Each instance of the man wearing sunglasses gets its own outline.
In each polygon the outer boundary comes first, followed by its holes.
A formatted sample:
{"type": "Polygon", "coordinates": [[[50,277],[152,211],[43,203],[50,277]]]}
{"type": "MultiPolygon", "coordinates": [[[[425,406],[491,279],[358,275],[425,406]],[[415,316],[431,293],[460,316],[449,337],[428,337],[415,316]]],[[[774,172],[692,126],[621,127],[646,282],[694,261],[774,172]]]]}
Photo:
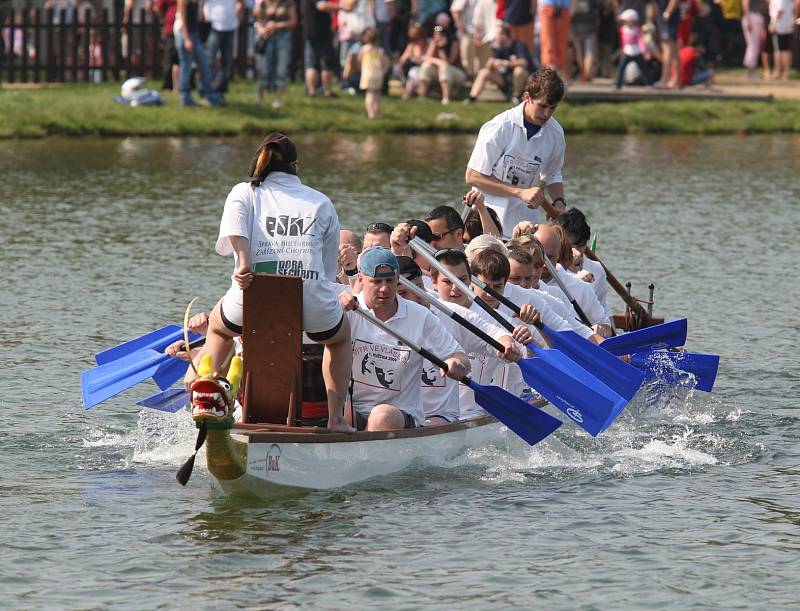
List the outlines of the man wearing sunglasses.
{"type": "Polygon", "coordinates": [[[431,231],[431,245],[438,249],[454,248],[464,250],[463,235],[465,226],[460,214],[453,208],[449,206],[443,205],[435,208],[429,213],[425,220],[431,231]]]}
{"type": "Polygon", "coordinates": [[[564,95],[564,85],[557,72],[552,67],[544,67],[528,78],[523,95],[523,103],[498,115],[482,126],[466,170],[465,179],[468,184],[484,193],[487,204],[498,213],[503,230],[503,239],[510,239],[512,229],[519,223],[525,221],[537,222],[536,209],[544,202],[543,181],[546,185],[554,205],[561,211],[565,210],[562,170],[565,152],[564,130],[552,116],[564,95]]]}

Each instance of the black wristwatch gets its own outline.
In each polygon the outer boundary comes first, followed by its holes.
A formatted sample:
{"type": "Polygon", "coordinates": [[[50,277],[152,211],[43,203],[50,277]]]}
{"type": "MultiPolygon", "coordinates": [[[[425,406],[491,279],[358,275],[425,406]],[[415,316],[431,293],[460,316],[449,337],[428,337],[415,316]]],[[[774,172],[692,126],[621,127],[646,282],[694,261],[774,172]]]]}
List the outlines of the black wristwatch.
{"type": "Polygon", "coordinates": [[[566,209],[566,202],[564,198],[563,197],[559,197],[552,200],[552,204],[554,207],[560,202],[566,209]]]}
{"type": "Polygon", "coordinates": [[[350,277],[354,276],[358,273],[358,269],[356,268],[351,269],[353,270],[344,270],[345,274],[350,277]]]}

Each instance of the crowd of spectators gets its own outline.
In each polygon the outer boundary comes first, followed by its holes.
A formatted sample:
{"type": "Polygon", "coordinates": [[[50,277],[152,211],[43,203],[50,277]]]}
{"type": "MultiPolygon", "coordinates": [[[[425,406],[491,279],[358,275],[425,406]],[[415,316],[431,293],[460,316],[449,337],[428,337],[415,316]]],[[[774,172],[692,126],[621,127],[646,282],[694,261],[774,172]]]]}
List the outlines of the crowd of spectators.
{"type": "MultiPolygon", "coordinates": [[[[475,100],[492,82],[509,101],[519,97],[526,77],[540,65],[553,65],[567,81],[589,81],[599,76],[615,78],[615,85],[642,84],[673,88],[709,81],[710,70],[719,64],[745,66],[751,79],[789,79],[793,51],[797,53],[797,16],[800,0],[153,0],[125,0],[124,24],[133,26],[143,18],[160,20],[164,88],[178,90],[183,104],[192,105],[190,77],[206,103],[221,103],[233,73],[234,47],[247,49],[248,62],[254,69],[257,99],[262,102],[269,93],[274,107],[280,107],[287,82],[302,73],[307,95],[327,97],[365,92],[368,116],[378,116],[381,92],[386,94],[390,81],[403,98],[434,97],[446,105],[454,99],[475,100]],[[248,37],[244,46],[234,42],[244,34],[248,37]]],[[[88,0],[47,0],[45,7],[55,9],[55,19],[84,19],[98,8],[88,0]]],[[[134,68],[142,62],[141,50],[147,47],[137,39],[146,29],[131,27],[122,48],[134,68]]],[[[18,31],[5,27],[0,45],[16,50],[18,31]]],[[[100,61],[96,38],[91,53],[100,61]]]]}

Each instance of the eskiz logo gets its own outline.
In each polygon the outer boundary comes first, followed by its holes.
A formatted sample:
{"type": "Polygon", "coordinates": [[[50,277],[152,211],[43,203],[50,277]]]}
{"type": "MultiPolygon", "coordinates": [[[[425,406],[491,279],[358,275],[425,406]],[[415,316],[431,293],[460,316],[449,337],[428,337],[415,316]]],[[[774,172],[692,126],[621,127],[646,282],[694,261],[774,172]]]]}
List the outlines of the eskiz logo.
{"type": "Polygon", "coordinates": [[[272,444],[266,456],[266,469],[267,473],[272,472],[276,472],[280,471],[280,462],[281,450],[278,444],[272,444]]]}
{"type": "Polygon", "coordinates": [[[316,219],[308,217],[291,217],[287,215],[282,215],[275,217],[270,216],[266,217],[266,232],[270,237],[279,236],[301,236],[308,235],[309,231],[316,221],[316,219]]]}

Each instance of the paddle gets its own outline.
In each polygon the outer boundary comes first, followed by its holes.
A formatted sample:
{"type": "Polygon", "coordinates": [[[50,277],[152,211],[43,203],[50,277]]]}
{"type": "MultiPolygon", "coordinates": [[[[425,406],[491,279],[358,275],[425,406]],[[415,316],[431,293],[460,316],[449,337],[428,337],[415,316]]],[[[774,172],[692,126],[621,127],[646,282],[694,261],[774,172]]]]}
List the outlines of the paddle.
{"type": "Polygon", "coordinates": [[[139,401],[135,404],[165,412],[175,413],[188,403],[188,394],[184,388],[180,387],[166,389],[154,394],[139,401]]]}
{"type": "MultiPolygon", "coordinates": [[[[578,423],[594,437],[610,426],[629,401],[617,393],[601,380],[558,350],[541,349],[532,342],[529,346],[536,358],[523,359],[517,363],[526,382],[560,410],[578,423]]],[[[506,329],[513,331],[513,326],[506,319],[472,291],[413,238],[410,243],[412,248],[428,261],[430,265],[449,278],[460,291],[472,299],[506,329]]]]}
{"type": "Polygon", "coordinates": [[[719,355],[684,352],[658,351],[643,351],[631,355],[631,363],[644,371],[646,377],[652,379],[657,378],[669,384],[679,386],[685,385],[686,381],[679,373],[686,372],[692,374],[695,379],[695,388],[705,392],[711,392],[716,378],[720,358],[719,355]],[[668,363],[663,362],[668,359],[668,363]]]}
{"type": "Polygon", "coordinates": [[[180,325],[170,324],[141,336],[100,352],[95,355],[95,360],[97,365],[102,365],[118,359],[140,350],[147,349],[152,349],[161,352],[168,346],[178,340],[183,338],[183,330],[180,325]]]}
{"type": "Polygon", "coordinates": [[[599,346],[612,354],[621,355],[631,354],[636,352],[683,346],[687,336],[687,318],[677,320],[636,330],[605,339],[599,346]]]}
{"type": "MultiPolygon", "coordinates": [[[[545,438],[559,427],[562,422],[543,411],[535,408],[504,390],[495,386],[482,385],[465,375],[460,381],[474,391],[475,402],[495,417],[529,444],[534,445],[545,438]]],[[[449,366],[444,361],[423,347],[417,345],[405,338],[369,312],[359,308],[354,311],[371,322],[424,358],[447,372],[449,366]]]]}
{"type": "MultiPolygon", "coordinates": [[[[644,376],[642,372],[572,331],[556,331],[537,321],[534,325],[540,330],[547,334],[554,347],[561,351],[582,367],[592,373],[619,395],[628,400],[632,399],[644,381],[644,376]]],[[[473,277],[472,282],[507,306],[516,314],[520,314],[520,307],[492,288],[478,278],[473,277]]]]}
{"type": "Polygon", "coordinates": [[[572,305],[574,310],[583,324],[589,327],[593,325],[575,299],[571,294],[557,273],[557,270],[544,251],[543,247],[540,247],[539,250],[543,260],[551,276],[572,305]]]}
{"type": "MultiPolygon", "coordinates": [[[[151,349],[143,349],[105,364],[83,372],[81,376],[82,392],[84,408],[88,409],[113,396],[156,374],[160,367],[172,361],[177,361],[182,364],[184,373],[188,366],[187,362],[151,349]]],[[[168,388],[182,375],[180,371],[181,367],[175,366],[170,369],[172,378],[168,384],[165,377],[161,376],[162,389],[168,388]]],[[[202,345],[206,337],[201,337],[190,343],[190,349],[202,345]]]]}

